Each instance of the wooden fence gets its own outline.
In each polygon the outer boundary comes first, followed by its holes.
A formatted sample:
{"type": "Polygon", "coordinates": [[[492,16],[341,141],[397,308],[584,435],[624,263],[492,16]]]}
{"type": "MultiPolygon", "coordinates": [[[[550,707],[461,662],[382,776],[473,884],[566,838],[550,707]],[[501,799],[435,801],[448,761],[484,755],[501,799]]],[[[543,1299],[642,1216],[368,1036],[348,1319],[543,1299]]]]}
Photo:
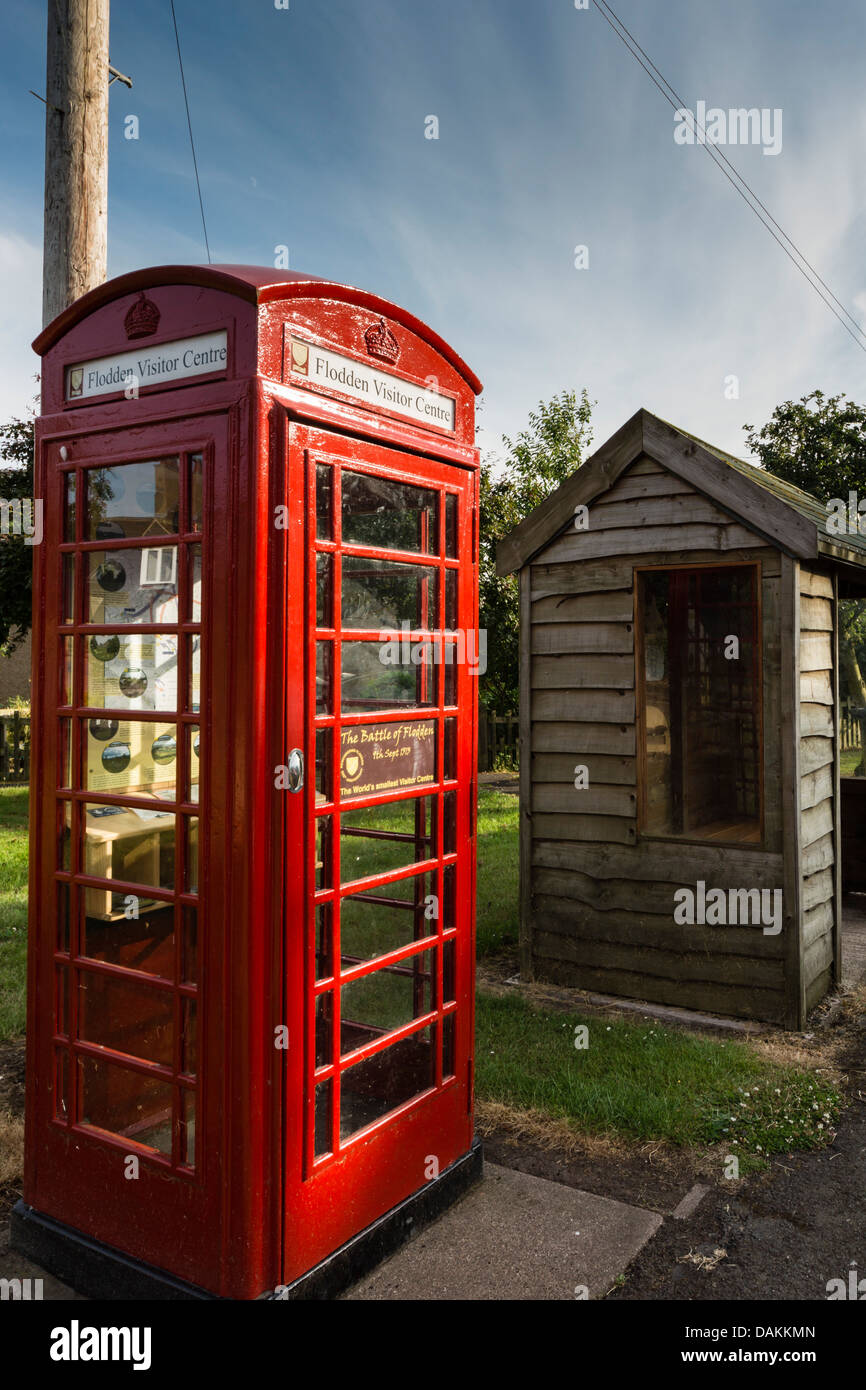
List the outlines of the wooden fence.
{"type": "Polygon", "coordinates": [[[479,772],[486,772],[518,767],[519,731],[519,715],[511,713],[502,715],[488,712],[482,706],[479,711],[479,772]]]}
{"type": "Polygon", "coordinates": [[[852,713],[854,707],[850,701],[844,701],[840,707],[840,751],[845,752],[862,748],[862,727],[860,718],[852,713]]]}
{"type": "Polygon", "coordinates": [[[30,770],[30,715],[15,711],[0,711],[0,785],[28,783],[30,770]]]}

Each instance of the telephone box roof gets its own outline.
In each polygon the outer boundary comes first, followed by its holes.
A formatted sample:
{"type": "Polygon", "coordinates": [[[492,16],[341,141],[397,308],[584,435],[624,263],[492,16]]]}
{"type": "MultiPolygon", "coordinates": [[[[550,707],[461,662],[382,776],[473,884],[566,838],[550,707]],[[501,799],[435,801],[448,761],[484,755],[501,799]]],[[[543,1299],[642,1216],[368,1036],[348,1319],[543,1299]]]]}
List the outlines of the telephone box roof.
{"type": "Polygon", "coordinates": [[[233,294],[256,305],[299,297],[315,297],[342,300],[387,317],[417,334],[441,354],[459,373],[477,395],[483,384],[458,354],[432,329],[410,312],[375,294],[336,282],[299,272],[278,271],[271,267],[226,264],[222,265],[170,265],[147,267],[110,279],[79,298],[45,327],[33,342],[33,349],[42,356],[71,328],[96,309],[116,298],[146,289],[169,285],[193,285],[233,294]]]}

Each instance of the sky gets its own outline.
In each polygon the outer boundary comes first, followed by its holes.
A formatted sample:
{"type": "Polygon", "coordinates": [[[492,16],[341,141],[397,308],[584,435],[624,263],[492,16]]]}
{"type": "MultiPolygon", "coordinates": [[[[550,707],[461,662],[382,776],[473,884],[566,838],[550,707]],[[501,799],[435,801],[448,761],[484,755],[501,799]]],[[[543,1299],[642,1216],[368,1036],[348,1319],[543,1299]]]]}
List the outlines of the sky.
{"type": "MultiPolygon", "coordinates": [[[[530,410],[564,388],[589,391],[596,448],[641,405],[734,454],[747,455],[743,426],[764,424],[776,404],[818,388],[866,401],[866,358],[699,146],[676,143],[674,113],[596,9],[565,0],[290,0],[286,10],[267,0],[175,0],[212,260],[273,265],[276,247],[289,246],[290,268],[360,286],[408,307],[450,342],[484,381],[481,447],[501,456],[501,437],[524,429],[530,410]],[[438,140],[426,139],[430,115],[438,117],[438,140]],[[577,246],[588,248],[588,266],[575,267],[577,246]]],[[[866,320],[866,107],[862,97],[866,10],[860,0],[612,0],[615,11],[689,107],[781,109],[782,148],[773,156],[756,144],[721,147],[858,322],[866,320]]],[[[109,276],[145,265],[206,261],[168,0],[113,0],[110,59],[135,85],[111,87],[109,149],[109,276]],[[124,138],[128,115],[138,116],[139,140],[124,138]]],[[[40,329],[44,108],[28,89],[44,95],[44,0],[1,0],[4,41],[0,55],[0,420],[25,414],[37,390],[38,360],[28,346],[40,329]]]]}

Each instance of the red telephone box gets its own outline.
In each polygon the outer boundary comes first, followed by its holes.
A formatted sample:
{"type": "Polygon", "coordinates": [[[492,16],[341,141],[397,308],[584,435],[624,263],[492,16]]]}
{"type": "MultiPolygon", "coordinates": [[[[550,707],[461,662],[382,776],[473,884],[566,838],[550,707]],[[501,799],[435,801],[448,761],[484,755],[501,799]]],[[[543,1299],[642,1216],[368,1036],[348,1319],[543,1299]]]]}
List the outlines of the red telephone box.
{"type": "Polygon", "coordinates": [[[37,432],[36,494],[44,500],[44,542],[35,552],[27,1151],[24,1199],[13,1217],[15,1244],[92,1297],[326,1297],[361,1272],[478,1175],[472,1111],[477,643],[478,454],[474,444],[475,375],[441,339],[407,312],[373,295],[318,279],[252,267],[158,267],[119,277],[83,297],[39,335],[44,405],[37,432]]]}

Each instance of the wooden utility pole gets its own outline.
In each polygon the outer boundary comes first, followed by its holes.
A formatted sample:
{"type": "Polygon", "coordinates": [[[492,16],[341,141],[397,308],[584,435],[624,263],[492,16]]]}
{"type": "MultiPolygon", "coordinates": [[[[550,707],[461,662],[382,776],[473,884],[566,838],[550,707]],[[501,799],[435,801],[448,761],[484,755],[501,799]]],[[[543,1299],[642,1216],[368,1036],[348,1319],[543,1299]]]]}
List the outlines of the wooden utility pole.
{"type": "Polygon", "coordinates": [[[46,150],[45,175],[43,288],[43,326],[80,296],[105,280],[107,269],[107,167],[110,0],[47,0],[46,150]]]}

